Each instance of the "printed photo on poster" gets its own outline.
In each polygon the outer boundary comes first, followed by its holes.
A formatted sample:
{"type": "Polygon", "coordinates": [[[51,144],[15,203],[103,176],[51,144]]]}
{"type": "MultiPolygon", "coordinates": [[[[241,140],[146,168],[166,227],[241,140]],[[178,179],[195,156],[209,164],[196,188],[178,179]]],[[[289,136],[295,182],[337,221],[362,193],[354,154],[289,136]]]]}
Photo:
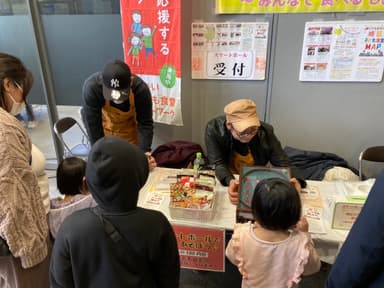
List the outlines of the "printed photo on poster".
{"type": "Polygon", "coordinates": [[[307,22],[305,26],[304,37],[299,77],[300,81],[328,81],[351,82],[379,82],[382,80],[384,63],[384,21],[356,21],[352,22],[307,22]]]}

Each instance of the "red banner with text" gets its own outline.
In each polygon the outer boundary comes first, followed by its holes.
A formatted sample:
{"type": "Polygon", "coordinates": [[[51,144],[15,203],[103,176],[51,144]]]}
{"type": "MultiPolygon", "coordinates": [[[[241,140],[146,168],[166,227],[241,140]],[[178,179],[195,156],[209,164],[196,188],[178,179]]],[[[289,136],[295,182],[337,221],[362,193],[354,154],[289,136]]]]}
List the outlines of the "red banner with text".
{"type": "Polygon", "coordinates": [[[181,26],[181,0],[121,0],[121,10],[124,56],[125,61],[130,67],[133,73],[139,75],[148,85],[152,93],[153,107],[153,116],[155,122],[177,125],[183,125],[181,111],[181,53],[180,48],[181,26]]]}

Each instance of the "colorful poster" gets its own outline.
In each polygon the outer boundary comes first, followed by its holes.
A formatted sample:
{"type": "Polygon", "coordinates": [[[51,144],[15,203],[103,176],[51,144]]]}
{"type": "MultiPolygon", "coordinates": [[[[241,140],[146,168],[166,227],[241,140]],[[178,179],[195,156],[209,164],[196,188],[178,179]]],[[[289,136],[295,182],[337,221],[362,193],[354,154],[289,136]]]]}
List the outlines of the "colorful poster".
{"type": "Polygon", "coordinates": [[[180,258],[181,267],[189,269],[203,270],[223,272],[225,267],[224,263],[225,259],[225,229],[214,229],[194,227],[189,226],[173,225],[174,232],[177,240],[180,258]]]}
{"type": "Polygon", "coordinates": [[[133,0],[127,1],[121,0],[121,10],[124,56],[125,61],[130,67],[132,72],[140,76],[148,85],[152,93],[153,107],[153,117],[155,122],[176,125],[183,125],[181,110],[181,74],[180,29],[181,5],[180,0],[133,0]]]}
{"type": "Polygon", "coordinates": [[[355,12],[368,11],[372,12],[377,11],[384,11],[384,2],[379,0],[365,0],[347,1],[325,0],[276,0],[272,1],[258,0],[216,0],[216,13],[223,14],[254,14],[277,13],[308,13],[331,12],[355,12]]]}
{"type": "Polygon", "coordinates": [[[266,62],[268,39],[268,31],[269,23],[265,22],[259,23],[255,22],[249,23],[228,22],[222,23],[207,23],[197,22],[192,24],[192,61],[192,79],[212,79],[225,80],[229,79],[244,80],[264,80],[266,72],[266,62]]]}
{"type": "Polygon", "coordinates": [[[300,81],[327,81],[350,82],[379,82],[382,80],[384,64],[384,21],[351,21],[347,22],[307,22],[305,26],[304,37],[300,69],[300,81]]]}

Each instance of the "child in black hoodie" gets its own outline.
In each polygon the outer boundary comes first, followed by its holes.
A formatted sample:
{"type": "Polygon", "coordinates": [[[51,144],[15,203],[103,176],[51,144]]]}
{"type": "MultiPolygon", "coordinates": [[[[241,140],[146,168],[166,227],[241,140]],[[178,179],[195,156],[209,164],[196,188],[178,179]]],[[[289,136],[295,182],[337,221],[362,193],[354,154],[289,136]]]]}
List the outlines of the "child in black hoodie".
{"type": "Polygon", "coordinates": [[[99,139],[93,146],[89,155],[86,173],[86,180],[90,191],[98,205],[97,207],[78,211],[66,218],[58,233],[52,253],[50,275],[50,281],[51,287],[151,287],[176,288],[179,284],[180,265],[176,239],[171,226],[167,219],[161,212],[137,207],[138,195],[140,189],[144,186],[149,172],[147,159],[144,153],[137,147],[120,138],[110,136],[99,139]]]}

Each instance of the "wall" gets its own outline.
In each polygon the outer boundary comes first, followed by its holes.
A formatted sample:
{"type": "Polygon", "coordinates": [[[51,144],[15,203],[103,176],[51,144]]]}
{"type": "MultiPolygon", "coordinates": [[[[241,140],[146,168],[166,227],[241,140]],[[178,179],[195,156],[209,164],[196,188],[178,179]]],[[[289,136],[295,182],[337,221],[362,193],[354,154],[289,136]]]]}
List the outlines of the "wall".
{"type": "Polygon", "coordinates": [[[273,75],[269,121],[274,127],[282,143],[288,145],[302,149],[329,152],[335,153],[344,158],[352,165],[356,167],[359,153],[364,147],[384,144],[384,132],[381,123],[384,123],[384,99],[383,95],[384,83],[342,83],[300,82],[298,79],[305,22],[321,20],[326,21],[357,20],[355,21],[374,20],[383,20],[383,13],[322,13],[320,14],[304,14],[278,15],[278,24],[276,28],[276,49],[274,53],[275,64],[272,71],[273,75]]]}
{"type": "MultiPolygon", "coordinates": [[[[240,98],[251,98],[256,102],[261,118],[272,124],[283,146],[287,145],[302,149],[336,153],[345,159],[353,166],[358,167],[358,155],[364,147],[384,144],[384,130],[380,124],[384,122],[384,114],[381,110],[384,106],[383,83],[369,83],[299,82],[299,70],[305,22],[310,21],[331,21],[354,20],[358,21],[373,20],[383,20],[383,13],[333,13],[299,14],[251,15],[214,15],[214,1],[193,1],[192,17],[194,21],[199,20],[210,22],[237,21],[241,22],[254,21],[269,21],[273,26],[270,46],[271,60],[267,73],[271,73],[266,81],[230,81],[208,80],[191,80],[193,89],[192,98],[195,109],[193,115],[199,118],[194,120],[193,140],[203,144],[203,129],[205,124],[209,119],[222,112],[224,105],[232,100],[240,98]]],[[[188,77],[184,73],[183,82],[188,81],[188,77]]]]}
{"type": "MultiPolygon", "coordinates": [[[[262,81],[219,80],[208,79],[210,80],[192,80],[191,77],[190,67],[188,73],[183,75],[183,82],[191,81],[192,92],[191,96],[192,98],[193,120],[192,137],[193,141],[200,143],[204,146],[204,132],[206,124],[209,120],[219,115],[223,114],[223,109],[226,104],[234,100],[241,98],[248,98],[253,100],[257,105],[258,114],[264,119],[267,110],[268,80],[262,81]]],[[[198,0],[194,0],[192,6],[192,22],[202,21],[207,22],[269,22],[271,27],[272,15],[221,15],[215,14],[215,5],[214,1],[198,0]]],[[[187,42],[188,48],[187,59],[190,61],[191,42],[190,37],[187,42]]],[[[187,23],[188,27],[188,36],[191,36],[191,23],[187,23]]],[[[183,13],[190,11],[183,8],[183,13]]],[[[187,60],[183,58],[183,61],[187,60]]]]}

